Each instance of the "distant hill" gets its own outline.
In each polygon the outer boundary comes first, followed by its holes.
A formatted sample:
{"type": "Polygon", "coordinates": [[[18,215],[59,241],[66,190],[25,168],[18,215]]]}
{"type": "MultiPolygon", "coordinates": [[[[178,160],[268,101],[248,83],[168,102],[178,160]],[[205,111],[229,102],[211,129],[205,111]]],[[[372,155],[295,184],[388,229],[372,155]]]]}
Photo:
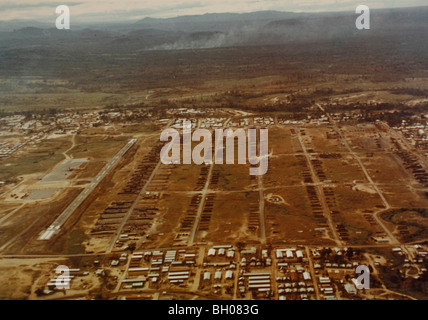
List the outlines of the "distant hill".
{"type": "Polygon", "coordinates": [[[414,8],[371,10],[371,31],[358,31],[355,26],[355,20],[357,16],[354,12],[316,13],[299,13],[268,11],[238,14],[232,13],[218,13],[180,17],[165,19],[145,18],[134,23],[124,24],[108,24],[73,27],[69,30],[56,30],[54,26],[32,21],[18,21],[0,22],[0,48],[47,48],[51,47],[90,52],[136,52],[148,50],[174,50],[242,46],[273,45],[297,42],[326,41],[339,41],[359,37],[398,37],[409,38],[420,35],[428,30],[428,7],[414,8]],[[23,28],[16,29],[17,25],[23,28]]]}
{"type": "MultiPolygon", "coordinates": [[[[357,16],[354,12],[318,13],[257,12],[246,14],[213,14],[162,19],[147,18],[133,23],[107,23],[72,26],[72,30],[57,30],[53,24],[43,28],[35,24],[0,32],[0,78],[19,79],[17,88],[26,87],[22,77],[38,77],[55,81],[59,79],[66,81],[67,86],[57,85],[63,90],[77,89],[87,92],[123,93],[158,88],[181,87],[185,85],[198,85],[205,81],[278,75],[299,81],[310,80],[313,74],[326,73],[332,75],[355,74],[357,80],[362,74],[376,81],[383,79],[405,79],[409,77],[423,77],[427,68],[428,52],[427,32],[428,28],[428,7],[387,10],[371,10],[371,30],[357,30],[354,24],[357,16]]],[[[36,86],[32,84],[27,89],[54,92],[47,82],[36,86]]],[[[3,101],[9,101],[7,96],[3,101]]]]}
{"type": "Polygon", "coordinates": [[[12,31],[30,27],[39,28],[49,28],[53,26],[55,22],[53,20],[52,24],[44,23],[33,20],[12,20],[8,21],[0,21],[0,32],[10,32],[12,31]]]}
{"type": "Polygon", "coordinates": [[[140,29],[145,28],[149,28],[174,31],[193,32],[197,31],[201,32],[214,31],[220,31],[225,32],[233,28],[237,28],[246,26],[250,24],[260,26],[270,21],[298,16],[302,16],[305,14],[271,11],[260,11],[260,12],[237,14],[233,13],[216,13],[200,15],[182,16],[174,18],[162,19],[144,18],[131,26],[140,29]]]}

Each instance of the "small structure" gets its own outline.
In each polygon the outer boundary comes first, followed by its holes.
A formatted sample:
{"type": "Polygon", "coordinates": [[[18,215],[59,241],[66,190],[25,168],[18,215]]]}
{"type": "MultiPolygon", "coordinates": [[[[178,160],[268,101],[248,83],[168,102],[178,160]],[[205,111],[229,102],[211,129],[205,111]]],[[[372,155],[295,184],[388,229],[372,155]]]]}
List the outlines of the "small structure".
{"type": "Polygon", "coordinates": [[[309,281],[311,280],[311,276],[309,272],[304,272],[303,275],[303,277],[305,281],[309,281]]]}
{"type": "Polygon", "coordinates": [[[353,295],[357,294],[357,291],[355,287],[352,283],[348,283],[344,285],[344,287],[347,293],[350,294],[355,294],[353,295]]]}

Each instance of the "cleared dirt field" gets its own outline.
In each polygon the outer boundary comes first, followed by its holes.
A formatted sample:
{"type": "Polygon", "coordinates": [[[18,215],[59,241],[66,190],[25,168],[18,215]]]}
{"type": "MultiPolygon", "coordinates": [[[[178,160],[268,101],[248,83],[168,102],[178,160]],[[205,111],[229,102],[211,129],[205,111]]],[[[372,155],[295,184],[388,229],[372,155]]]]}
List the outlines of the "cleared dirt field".
{"type": "Polygon", "coordinates": [[[255,205],[258,209],[258,193],[254,192],[246,192],[244,193],[216,194],[215,199],[213,202],[212,212],[207,226],[207,230],[202,230],[199,228],[196,238],[197,242],[205,242],[214,244],[235,243],[241,241],[246,243],[259,242],[258,234],[248,229],[249,215],[251,204],[255,205]]]}
{"type": "Polygon", "coordinates": [[[373,181],[377,183],[394,184],[404,184],[402,185],[412,184],[416,183],[412,177],[404,168],[400,163],[396,156],[392,154],[388,153],[374,153],[372,157],[366,157],[362,156],[361,158],[367,170],[373,181]]]}
{"type": "Polygon", "coordinates": [[[364,191],[354,188],[350,185],[346,186],[337,186],[334,190],[335,196],[337,203],[337,208],[344,212],[361,212],[364,210],[374,210],[377,208],[382,208],[382,203],[380,197],[375,193],[364,191]]]}
{"type": "Polygon", "coordinates": [[[324,237],[326,232],[316,232],[315,229],[319,226],[314,218],[308,197],[304,186],[300,187],[293,187],[269,189],[269,192],[282,197],[285,203],[278,204],[266,203],[266,230],[268,241],[272,243],[285,243],[308,244],[312,243],[323,244],[332,244],[332,242],[324,237]]]}
{"type": "Polygon", "coordinates": [[[57,266],[64,262],[64,259],[12,259],[0,258],[0,276],[2,280],[0,283],[0,300],[24,300],[29,298],[34,289],[33,288],[43,280],[48,281],[48,279],[45,280],[45,275],[57,266]]]}
{"type": "Polygon", "coordinates": [[[163,179],[166,185],[162,190],[169,191],[192,191],[194,190],[200,174],[200,167],[193,165],[183,165],[174,167],[169,165],[161,165],[157,175],[155,175],[154,180],[157,181],[163,179]],[[163,170],[171,171],[167,178],[162,177],[163,170]]]}
{"type": "MultiPolygon", "coordinates": [[[[293,155],[292,156],[286,155],[280,156],[274,156],[269,159],[269,169],[267,173],[263,178],[265,187],[277,187],[293,185],[298,185],[303,184],[302,180],[304,169],[302,166],[302,160],[293,155]]],[[[303,163],[306,163],[304,158],[303,163]]]]}
{"type": "Polygon", "coordinates": [[[158,203],[159,212],[156,216],[154,223],[147,233],[149,237],[138,242],[138,247],[142,249],[145,248],[149,248],[170,247],[176,245],[183,245],[187,244],[182,242],[176,236],[180,233],[179,229],[180,223],[185,216],[188,207],[192,197],[185,193],[177,193],[164,193],[158,203]],[[175,241],[176,237],[178,241],[175,241]]]}
{"type": "Polygon", "coordinates": [[[322,164],[323,169],[328,180],[334,181],[338,183],[351,183],[357,181],[364,183],[368,182],[365,176],[358,163],[352,155],[344,153],[342,153],[338,159],[322,158],[320,160],[322,164]]]}
{"type": "Polygon", "coordinates": [[[300,145],[297,139],[295,132],[295,127],[279,127],[269,128],[269,150],[273,152],[273,154],[277,155],[288,154],[293,154],[299,151],[300,145]]]}
{"type": "Polygon", "coordinates": [[[418,208],[428,207],[428,199],[425,191],[415,189],[410,186],[404,185],[385,185],[380,187],[391,206],[395,207],[418,208]]]}
{"type": "Polygon", "coordinates": [[[95,177],[102,169],[105,166],[107,162],[105,161],[91,161],[83,164],[77,169],[72,172],[67,178],[71,180],[78,179],[86,179],[95,177]]]}
{"type": "Polygon", "coordinates": [[[305,128],[305,134],[302,139],[310,146],[308,152],[325,153],[335,153],[346,152],[347,150],[340,140],[335,134],[335,131],[330,128],[322,126],[315,127],[309,127],[305,128]],[[327,138],[327,134],[332,135],[331,139],[327,138]]]}
{"type": "Polygon", "coordinates": [[[249,175],[250,166],[246,165],[240,165],[236,164],[232,165],[214,165],[213,178],[218,183],[211,181],[210,189],[214,190],[223,191],[238,191],[251,190],[256,188],[257,183],[254,176],[253,177],[249,175]]]}
{"type": "Polygon", "coordinates": [[[387,152],[392,150],[395,148],[391,142],[391,137],[386,133],[378,129],[375,124],[361,124],[353,126],[343,126],[346,133],[346,138],[351,147],[354,152],[365,154],[369,152],[387,152]]]}

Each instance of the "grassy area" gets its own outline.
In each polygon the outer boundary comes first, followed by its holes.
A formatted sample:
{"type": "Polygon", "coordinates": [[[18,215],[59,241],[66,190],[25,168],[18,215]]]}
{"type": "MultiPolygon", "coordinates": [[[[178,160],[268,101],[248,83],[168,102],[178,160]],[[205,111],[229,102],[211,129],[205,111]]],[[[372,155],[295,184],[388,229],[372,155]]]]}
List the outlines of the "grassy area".
{"type": "Polygon", "coordinates": [[[24,153],[17,152],[17,155],[0,160],[0,165],[2,168],[0,172],[0,180],[6,181],[14,179],[21,175],[31,174],[41,172],[46,172],[65,158],[62,153],[70,147],[71,143],[68,138],[59,138],[55,139],[49,139],[43,141],[34,147],[25,147],[24,153]]]}
{"type": "Polygon", "coordinates": [[[402,239],[407,242],[414,241],[425,239],[428,235],[428,209],[422,208],[420,209],[399,209],[390,211],[383,214],[381,218],[395,225],[397,228],[405,226],[409,232],[408,236],[403,234],[402,239]]]}
{"type": "MultiPolygon", "coordinates": [[[[117,103],[127,103],[129,99],[128,95],[122,94],[114,94],[97,92],[95,93],[87,93],[66,89],[70,92],[58,93],[32,93],[6,94],[2,94],[0,97],[0,110],[7,111],[17,111],[40,110],[52,108],[57,108],[61,106],[74,109],[81,109],[101,107],[117,103]]],[[[138,95],[134,100],[142,99],[138,95]]]]}
{"type": "Polygon", "coordinates": [[[92,137],[88,136],[77,136],[76,141],[76,146],[69,153],[75,158],[82,158],[99,159],[112,158],[125,144],[129,139],[129,137],[123,136],[117,137],[113,136],[109,137],[102,137],[96,136],[92,137]]]}
{"type": "Polygon", "coordinates": [[[65,245],[64,252],[68,254],[80,254],[85,253],[85,249],[82,245],[82,242],[87,241],[88,237],[83,230],[79,229],[76,228],[69,233],[67,238],[65,242],[65,245]]]}

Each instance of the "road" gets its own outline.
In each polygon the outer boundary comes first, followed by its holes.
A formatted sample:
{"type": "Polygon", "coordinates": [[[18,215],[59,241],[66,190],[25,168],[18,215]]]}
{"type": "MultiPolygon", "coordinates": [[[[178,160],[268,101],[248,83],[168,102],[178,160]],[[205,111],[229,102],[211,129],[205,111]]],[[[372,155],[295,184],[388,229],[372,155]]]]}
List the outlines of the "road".
{"type": "MultiPolygon", "coordinates": [[[[111,253],[103,252],[101,253],[93,253],[71,254],[0,254],[0,258],[14,258],[18,259],[37,258],[58,258],[81,257],[90,257],[107,256],[111,253]]],[[[342,249],[346,248],[349,249],[374,249],[379,248],[390,249],[398,247],[397,245],[393,244],[379,243],[381,244],[359,245],[335,245],[333,246],[342,249]]],[[[415,241],[407,243],[402,243],[402,247],[406,248],[408,251],[408,247],[413,248],[415,244],[421,244],[428,239],[422,239],[419,241],[415,241]]],[[[295,242],[286,242],[279,245],[273,246],[273,249],[277,248],[296,247],[296,244],[295,242]]],[[[323,244],[314,244],[312,245],[306,244],[304,245],[297,245],[298,246],[304,248],[304,247],[311,248],[320,249],[326,246],[323,244]]],[[[155,249],[161,251],[173,250],[177,250],[177,247],[159,247],[155,249]]],[[[201,249],[207,249],[212,248],[212,244],[202,244],[197,246],[201,249]]],[[[194,246],[184,246],[179,249],[188,250],[194,249],[194,246]]],[[[116,254],[125,253],[130,253],[126,250],[120,250],[116,252],[116,254]]]]}
{"type": "Polygon", "coordinates": [[[73,201],[56,219],[46,230],[42,232],[38,239],[39,240],[47,240],[51,239],[53,235],[59,232],[61,228],[75,211],[86,199],[94,190],[105,177],[123,156],[136,142],[136,139],[132,139],[111,159],[103,169],[97,176],[92,183],[87,186],[73,201]]]}
{"type": "Polygon", "coordinates": [[[153,170],[150,176],[130,208],[129,209],[126,214],[122,221],[121,225],[117,228],[116,232],[109,246],[107,251],[108,253],[112,252],[114,246],[120,235],[123,228],[131,215],[135,208],[138,204],[142,197],[147,191],[146,191],[151,182],[153,178],[156,174],[158,170],[162,163],[160,159],[156,166],[153,170]]]}
{"type": "Polygon", "coordinates": [[[198,209],[195,221],[193,227],[192,231],[189,237],[188,244],[190,246],[194,243],[194,239],[198,228],[202,213],[205,204],[206,198],[211,180],[212,175],[214,166],[214,162],[210,164],[210,167],[207,179],[201,196],[201,200],[198,209]]]}
{"type": "MultiPolygon", "coordinates": [[[[309,267],[311,276],[314,283],[316,282],[316,275],[313,263],[310,252],[308,247],[305,247],[306,254],[308,259],[309,267]]],[[[318,285],[314,285],[315,294],[316,296],[316,300],[320,300],[320,291],[318,285]]]]}
{"type": "MultiPolygon", "coordinates": [[[[212,159],[211,158],[210,168],[208,174],[206,182],[202,191],[201,197],[201,201],[199,205],[193,228],[188,240],[188,244],[189,246],[193,245],[196,234],[204,207],[206,199],[206,196],[208,192],[211,181],[214,165],[214,164],[219,156],[220,152],[224,152],[224,149],[218,149],[220,150],[215,150],[215,152],[212,159]]],[[[231,118],[229,117],[225,122],[223,126],[225,126],[230,122],[231,118]]],[[[205,159],[207,164],[208,162],[209,164],[210,160],[209,159],[205,159]]],[[[200,123],[198,123],[198,128],[200,125],[200,123]]]]}
{"type": "Polygon", "coordinates": [[[71,142],[72,144],[70,148],[63,152],[63,156],[64,156],[66,160],[72,159],[73,157],[68,155],[68,151],[69,153],[76,145],[76,138],[77,132],[80,128],[79,126],[79,129],[72,135],[71,142]]]}
{"type": "Polygon", "coordinates": [[[366,178],[370,184],[375,190],[381,199],[386,210],[380,210],[374,213],[373,216],[378,224],[379,224],[388,236],[393,244],[399,245],[400,243],[395,237],[392,233],[384,224],[378,216],[381,213],[391,208],[390,204],[388,202],[378,187],[372,179],[365,167],[359,156],[352,150],[337,124],[335,120],[318,104],[316,104],[320,110],[326,113],[332,124],[333,124],[334,128],[339,135],[344,145],[348,151],[354,158],[358,163],[366,178]]]}
{"type": "Polygon", "coordinates": [[[256,178],[258,178],[259,198],[259,213],[260,237],[261,243],[264,244],[266,243],[266,238],[265,217],[265,209],[264,194],[263,179],[260,175],[256,178]]]}
{"type": "Polygon", "coordinates": [[[24,202],[23,204],[22,204],[18,207],[0,219],[0,225],[1,225],[13,215],[19,210],[23,208],[25,204],[24,202]]]}
{"type": "Polygon", "coordinates": [[[405,146],[408,150],[410,152],[417,157],[420,162],[426,167],[428,167],[428,162],[425,156],[419,153],[408,141],[405,136],[393,129],[385,122],[380,122],[381,125],[387,130],[390,135],[396,138],[396,140],[400,140],[405,146]]]}
{"type": "Polygon", "coordinates": [[[338,236],[332,220],[330,211],[327,205],[322,191],[320,186],[320,182],[311,161],[310,157],[300,133],[300,129],[296,127],[295,129],[301,146],[310,170],[313,181],[315,184],[314,186],[317,192],[318,198],[323,209],[324,214],[327,219],[331,233],[337,245],[342,244],[338,236]]]}
{"type": "Polygon", "coordinates": [[[390,204],[387,201],[383,194],[378,187],[374,182],[370,176],[364,165],[359,157],[350,147],[346,139],[342,134],[339,128],[336,125],[336,129],[341,139],[351,155],[356,159],[359,165],[370,184],[375,190],[381,199],[386,210],[381,210],[374,213],[373,215],[376,221],[382,228],[388,236],[390,238],[391,242],[396,244],[400,244],[400,243],[391,232],[378,217],[379,214],[391,208],[390,204]]]}

